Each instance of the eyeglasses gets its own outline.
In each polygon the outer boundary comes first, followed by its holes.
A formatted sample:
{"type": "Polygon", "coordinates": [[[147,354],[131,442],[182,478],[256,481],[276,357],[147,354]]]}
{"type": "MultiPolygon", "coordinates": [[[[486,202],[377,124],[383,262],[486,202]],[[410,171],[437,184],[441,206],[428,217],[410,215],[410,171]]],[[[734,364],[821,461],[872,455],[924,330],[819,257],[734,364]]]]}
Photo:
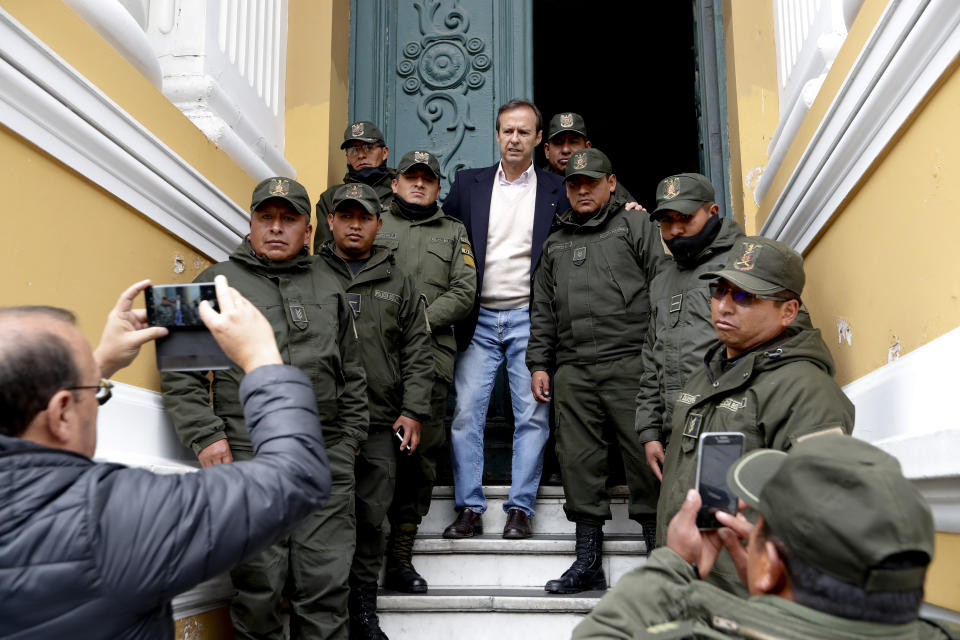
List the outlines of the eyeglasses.
{"type": "Polygon", "coordinates": [[[95,389],[97,390],[95,396],[97,403],[102,406],[111,399],[113,385],[111,381],[106,379],[101,379],[99,384],[97,385],[78,386],[68,387],[64,390],[72,390],[95,389]]]}
{"type": "Polygon", "coordinates": [[[722,300],[729,293],[734,303],[740,306],[751,306],[757,300],[786,301],[790,299],[786,297],[764,295],[751,293],[743,290],[730,287],[726,282],[713,282],[708,285],[712,296],[716,300],[722,300]]]}
{"type": "Polygon", "coordinates": [[[364,144],[345,147],[346,155],[351,157],[355,156],[362,151],[364,155],[370,154],[374,150],[380,148],[381,145],[377,143],[364,143],[364,144]]]}

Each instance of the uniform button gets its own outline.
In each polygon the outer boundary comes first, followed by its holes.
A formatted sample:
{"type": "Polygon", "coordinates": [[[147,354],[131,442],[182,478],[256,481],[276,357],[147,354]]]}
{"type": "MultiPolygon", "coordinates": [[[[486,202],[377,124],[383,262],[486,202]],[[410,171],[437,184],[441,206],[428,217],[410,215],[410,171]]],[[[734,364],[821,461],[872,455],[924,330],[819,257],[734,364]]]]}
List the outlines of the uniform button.
{"type": "Polygon", "coordinates": [[[743,378],[748,378],[749,376],[749,372],[745,372],[743,375],[743,378]]]}
{"type": "Polygon", "coordinates": [[[716,381],[712,383],[712,386],[715,388],[719,387],[719,381],[716,381]]]}

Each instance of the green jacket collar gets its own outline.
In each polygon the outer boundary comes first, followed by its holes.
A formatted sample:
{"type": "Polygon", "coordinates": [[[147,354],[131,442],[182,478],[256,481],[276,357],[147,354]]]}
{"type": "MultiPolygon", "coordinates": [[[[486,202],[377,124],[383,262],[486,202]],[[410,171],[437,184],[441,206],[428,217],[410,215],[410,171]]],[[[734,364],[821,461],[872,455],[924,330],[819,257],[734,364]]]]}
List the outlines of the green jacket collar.
{"type": "Polygon", "coordinates": [[[383,246],[373,245],[370,258],[362,270],[354,277],[347,263],[336,251],[332,240],[322,243],[318,257],[323,260],[342,275],[357,282],[368,279],[377,279],[381,277],[387,277],[392,273],[395,259],[391,250],[383,246]]]}
{"type": "Polygon", "coordinates": [[[828,614],[780,597],[769,595],[752,597],[751,601],[759,605],[772,608],[781,614],[808,622],[820,629],[831,629],[851,637],[858,637],[869,638],[876,637],[894,639],[914,639],[918,637],[917,624],[912,622],[901,625],[894,625],[848,619],[828,614]]]}
{"type": "Polygon", "coordinates": [[[598,228],[602,226],[611,218],[623,209],[623,203],[615,201],[610,201],[602,206],[598,211],[588,217],[585,221],[581,222],[582,217],[571,208],[566,211],[558,217],[557,222],[561,227],[565,227],[572,231],[576,231],[582,229],[587,229],[598,228]]]}
{"type": "Polygon", "coordinates": [[[425,224],[445,217],[442,207],[438,205],[437,210],[432,214],[424,218],[420,219],[409,218],[402,213],[394,200],[388,209],[392,214],[399,218],[410,222],[415,225],[425,224]]]}

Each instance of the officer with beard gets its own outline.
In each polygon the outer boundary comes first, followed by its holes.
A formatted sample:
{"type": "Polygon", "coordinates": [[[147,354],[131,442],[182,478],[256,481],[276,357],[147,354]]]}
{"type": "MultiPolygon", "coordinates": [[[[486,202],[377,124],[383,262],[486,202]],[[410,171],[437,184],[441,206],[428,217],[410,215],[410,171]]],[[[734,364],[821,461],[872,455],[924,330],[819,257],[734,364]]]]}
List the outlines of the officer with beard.
{"type": "MultiPolygon", "coordinates": [[[[387,167],[386,163],[389,156],[389,148],[385,143],[384,135],[375,123],[368,121],[358,121],[347,126],[341,148],[345,150],[347,162],[347,172],[342,183],[361,183],[372,187],[376,193],[382,210],[388,209],[393,199],[392,181],[396,173],[394,169],[387,167]]],[[[317,227],[314,239],[314,254],[318,253],[323,242],[334,240],[327,222],[328,216],[334,213],[334,194],[343,184],[337,184],[329,187],[320,197],[316,205],[317,227]]]]}

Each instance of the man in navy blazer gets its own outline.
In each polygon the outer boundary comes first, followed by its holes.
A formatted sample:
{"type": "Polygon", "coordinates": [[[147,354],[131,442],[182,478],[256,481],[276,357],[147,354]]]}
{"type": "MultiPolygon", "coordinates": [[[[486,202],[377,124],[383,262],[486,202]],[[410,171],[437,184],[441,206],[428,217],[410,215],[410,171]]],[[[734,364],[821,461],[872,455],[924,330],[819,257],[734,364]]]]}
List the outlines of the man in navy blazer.
{"type": "Polygon", "coordinates": [[[548,405],[534,400],[524,359],[530,330],[529,305],[531,278],[556,214],[569,208],[561,177],[542,171],[533,164],[533,153],[542,136],[542,114],[529,100],[513,99],[500,107],[495,126],[502,161],[488,168],[459,170],[443,205],[444,212],[464,222],[474,251],[478,277],[477,298],[472,314],[455,328],[460,355],[457,362],[454,381],[457,397],[450,440],[458,517],[443,533],[445,538],[463,538],[482,533],[481,515],[487,507],[482,489],[484,425],[496,373],[501,362],[506,359],[515,423],[510,496],[503,506],[507,514],[503,538],[529,538],[534,504],[542,469],[543,451],[548,435],[548,405]]]}

